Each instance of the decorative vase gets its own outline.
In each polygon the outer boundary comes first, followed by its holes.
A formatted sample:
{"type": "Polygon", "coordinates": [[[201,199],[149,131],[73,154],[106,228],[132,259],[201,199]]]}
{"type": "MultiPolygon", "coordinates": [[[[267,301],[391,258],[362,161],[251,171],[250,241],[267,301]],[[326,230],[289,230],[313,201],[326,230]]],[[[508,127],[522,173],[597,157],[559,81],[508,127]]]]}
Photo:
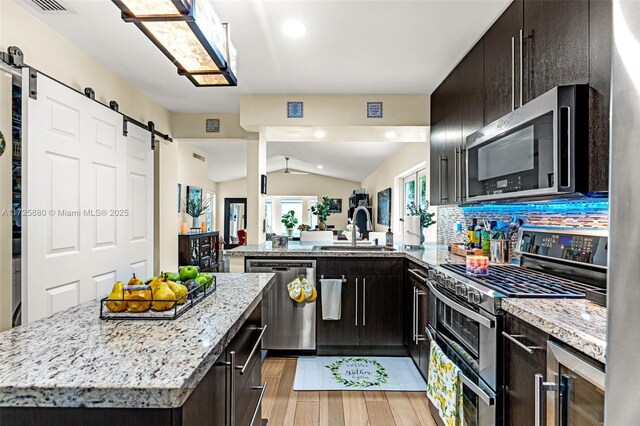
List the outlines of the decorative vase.
{"type": "Polygon", "coordinates": [[[199,228],[200,228],[199,217],[193,217],[192,222],[192,229],[199,228]]]}
{"type": "Polygon", "coordinates": [[[325,231],[327,227],[326,223],[324,221],[320,221],[318,225],[318,229],[321,231],[325,231]]]}
{"type": "Polygon", "coordinates": [[[421,228],[420,237],[420,244],[421,246],[425,246],[426,235],[425,237],[425,235],[427,228],[421,228]]]}
{"type": "Polygon", "coordinates": [[[290,237],[294,236],[293,235],[293,230],[294,229],[291,228],[287,229],[287,235],[290,237]]]}

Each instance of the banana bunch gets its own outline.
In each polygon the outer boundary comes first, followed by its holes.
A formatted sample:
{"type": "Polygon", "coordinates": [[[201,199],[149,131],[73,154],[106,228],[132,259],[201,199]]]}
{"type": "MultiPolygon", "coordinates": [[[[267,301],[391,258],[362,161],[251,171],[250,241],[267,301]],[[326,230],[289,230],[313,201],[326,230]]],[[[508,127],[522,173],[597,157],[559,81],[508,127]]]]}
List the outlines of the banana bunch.
{"type": "Polygon", "coordinates": [[[317,297],[317,291],[309,281],[304,277],[302,278],[298,277],[287,285],[290,297],[295,301],[299,303],[308,302],[313,302],[317,297]]]}

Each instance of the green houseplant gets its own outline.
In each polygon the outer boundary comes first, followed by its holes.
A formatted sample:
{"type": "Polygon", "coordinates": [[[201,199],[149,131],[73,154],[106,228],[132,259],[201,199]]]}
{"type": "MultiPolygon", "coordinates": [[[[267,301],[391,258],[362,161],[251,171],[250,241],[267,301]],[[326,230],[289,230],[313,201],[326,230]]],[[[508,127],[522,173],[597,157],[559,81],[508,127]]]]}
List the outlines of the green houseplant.
{"type": "Polygon", "coordinates": [[[318,229],[322,231],[326,230],[326,222],[327,218],[331,215],[330,211],[331,199],[328,197],[323,197],[321,203],[315,205],[310,208],[312,214],[316,215],[318,219],[318,229]]]}
{"type": "Polygon", "coordinates": [[[205,215],[210,202],[210,198],[203,199],[199,197],[193,197],[191,198],[185,198],[185,211],[188,215],[192,217],[192,228],[200,228],[199,220],[200,216],[205,215]]]}
{"type": "Polygon", "coordinates": [[[414,202],[407,204],[408,215],[413,216],[419,216],[420,218],[421,233],[420,234],[421,240],[421,244],[424,244],[425,238],[423,230],[436,223],[433,219],[435,213],[428,212],[429,203],[427,200],[424,205],[420,205],[416,206],[414,202]]]}
{"type": "Polygon", "coordinates": [[[294,210],[290,210],[290,211],[282,215],[281,219],[281,223],[284,225],[287,230],[287,235],[291,236],[293,232],[293,228],[298,224],[298,220],[295,216],[295,212],[294,210]]]}

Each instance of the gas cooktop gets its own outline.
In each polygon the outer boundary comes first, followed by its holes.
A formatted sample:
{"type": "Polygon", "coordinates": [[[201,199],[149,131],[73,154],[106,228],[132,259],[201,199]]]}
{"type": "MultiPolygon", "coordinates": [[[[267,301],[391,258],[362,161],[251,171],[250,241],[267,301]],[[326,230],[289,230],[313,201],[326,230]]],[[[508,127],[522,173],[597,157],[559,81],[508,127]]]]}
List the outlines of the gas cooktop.
{"type": "Polygon", "coordinates": [[[555,298],[584,298],[588,290],[592,290],[594,286],[565,279],[530,269],[523,268],[513,265],[490,265],[490,275],[486,277],[474,277],[466,276],[466,268],[464,264],[442,264],[441,267],[458,274],[465,276],[469,279],[500,292],[506,297],[555,298]]]}

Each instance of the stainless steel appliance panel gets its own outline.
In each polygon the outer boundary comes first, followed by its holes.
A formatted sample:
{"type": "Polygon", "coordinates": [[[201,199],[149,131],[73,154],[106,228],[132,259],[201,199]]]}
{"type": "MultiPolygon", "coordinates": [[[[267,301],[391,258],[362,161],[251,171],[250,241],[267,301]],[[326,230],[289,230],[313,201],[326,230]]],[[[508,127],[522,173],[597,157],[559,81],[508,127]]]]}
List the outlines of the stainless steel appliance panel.
{"type": "Polygon", "coordinates": [[[308,276],[316,286],[316,260],[280,259],[248,259],[245,266],[246,272],[261,273],[275,273],[276,281],[263,300],[263,323],[269,325],[264,338],[263,349],[292,351],[303,350],[316,350],[316,303],[298,303],[290,299],[286,285],[299,276],[308,276]],[[307,275],[310,269],[312,275],[307,275]]]}
{"type": "Polygon", "coordinates": [[[538,423],[542,424],[544,417],[548,426],[562,426],[566,425],[595,426],[604,425],[605,383],[604,367],[572,350],[552,342],[547,343],[547,381],[543,383],[540,375],[536,376],[537,384],[536,407],[538,423]],[[542,405],[546,400],[546,410],[542,405]]]}
{"type": "Polygon", "coordinates": [[[610,177],[610,235],[608,281],[608,327],[606,401],[606,424],[611,425],[637,424],[640,417],[640,405],[629,396],[637,394],[640,372],[638,365],[638,355],[640,351],[640,342],[630,325],[640,324],[640,288],[637,284],[638,278],[638,267],[637,254],[640,250],[640,223],[637,219],[637,213],[640,209],[640,199],[637,194],[640,177],[638,136],[640,132],[640,50],[640,2],[633,0],[614,0],[613,5],[613,32],[611,134],[610,177]]]}

